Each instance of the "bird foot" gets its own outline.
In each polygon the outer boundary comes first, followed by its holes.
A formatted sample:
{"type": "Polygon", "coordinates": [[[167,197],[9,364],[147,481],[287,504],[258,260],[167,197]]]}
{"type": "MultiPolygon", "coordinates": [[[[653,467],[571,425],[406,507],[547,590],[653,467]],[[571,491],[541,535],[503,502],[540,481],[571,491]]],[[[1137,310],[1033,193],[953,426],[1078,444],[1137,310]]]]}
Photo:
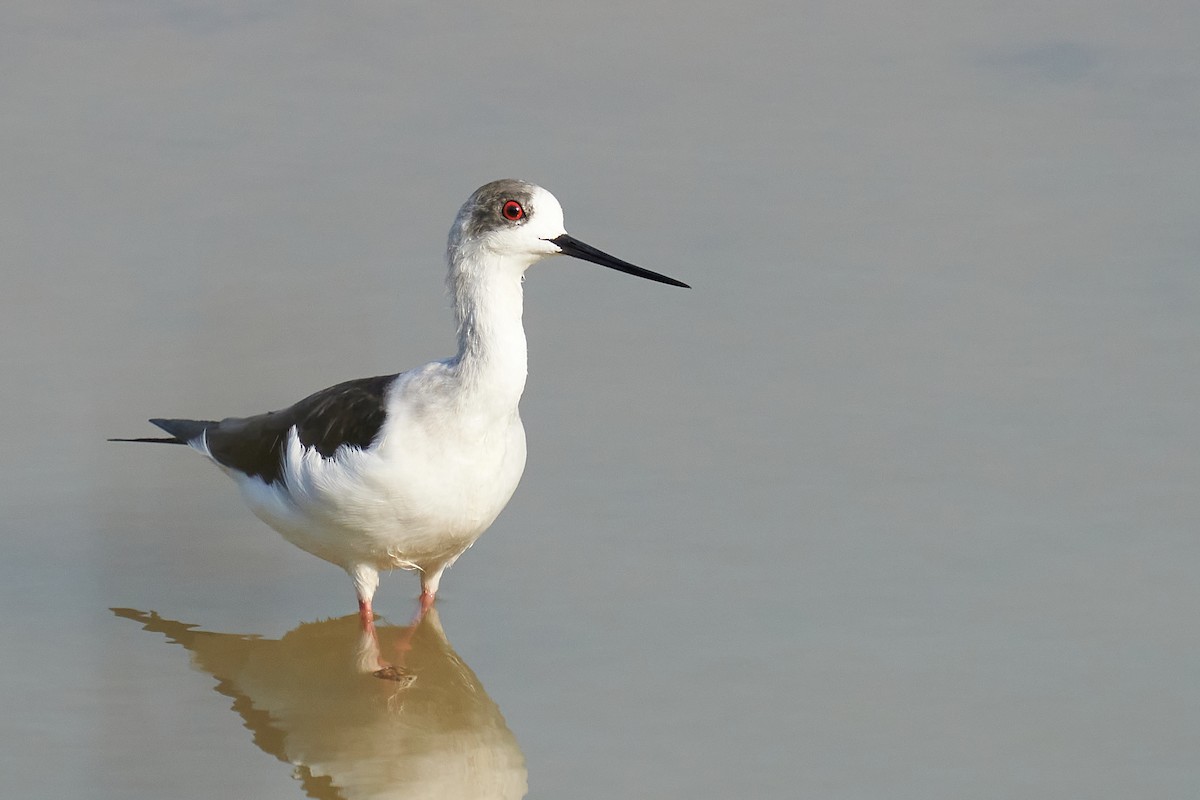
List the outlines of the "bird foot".
{"type": "Polygon", "coordinates": [[[371,673],[374,677],[395,682],[402,684],[399,688],[409,688],[415,681],[417,676],[401,667],[394,665],[387,665],[371,673]]]}

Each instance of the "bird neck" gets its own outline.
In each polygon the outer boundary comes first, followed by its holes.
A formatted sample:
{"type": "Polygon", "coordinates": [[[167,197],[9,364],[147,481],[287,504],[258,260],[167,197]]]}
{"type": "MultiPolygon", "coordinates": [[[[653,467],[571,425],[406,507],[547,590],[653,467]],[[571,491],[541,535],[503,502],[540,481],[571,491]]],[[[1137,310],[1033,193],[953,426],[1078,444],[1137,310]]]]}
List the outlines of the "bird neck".
{"type": "Polygon", "coordinates": [[[524,389],[527,373],[527,346],[522,322],[523,304],[523,267],[500,268],[494,263],[485,264],[479,254],[461,254],[452,261],[448,282],[454,301],[458,335],[458,353],[453,362],[462,384],[464,400],[481,402],[493,408],[507,412],[515,409],[524,389]]]}

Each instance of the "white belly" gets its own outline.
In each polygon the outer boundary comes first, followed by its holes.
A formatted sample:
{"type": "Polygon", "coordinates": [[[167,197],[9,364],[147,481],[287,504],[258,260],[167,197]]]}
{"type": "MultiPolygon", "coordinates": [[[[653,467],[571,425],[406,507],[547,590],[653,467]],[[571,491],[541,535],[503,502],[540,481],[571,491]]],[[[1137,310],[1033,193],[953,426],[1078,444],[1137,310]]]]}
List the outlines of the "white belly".
{"type": "Polygon", "coordinates": [[[270,485],[257,478],[235,477],[254,512],[296,546],[345,568],[365,563],[378,569],[399,568],[433,570],[454,560],[486,530],[509,501],[523,473],[526,453],[524,429],[515,410],[509,419],[495,425],[449,428],[427,418],[415,419],[399,414],[385,425],[377,444],[368,450],[341,448],[330,459],[302,446],[293,430],[286,447],[282,482],[270,485]]]}

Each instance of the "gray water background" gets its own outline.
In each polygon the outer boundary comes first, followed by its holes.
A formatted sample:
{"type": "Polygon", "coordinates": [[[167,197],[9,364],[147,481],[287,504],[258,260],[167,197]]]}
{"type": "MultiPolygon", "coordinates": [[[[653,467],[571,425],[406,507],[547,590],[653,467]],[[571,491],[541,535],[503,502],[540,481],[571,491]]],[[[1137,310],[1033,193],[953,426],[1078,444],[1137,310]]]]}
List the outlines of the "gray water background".
{"type": "MultiPolygon", "coordinates": [[[[288,766],[262,753],[203,670],[108,607],[128,605],[217,631],[278,637],[300,624],[354,611],[346,576],[288,545],[244,509],[227,479],[192,453],[105,443],[105,436],[152,435],[145,417],[243,414],[276,408],[341,379],[391,372],[451,354],[454,333],[442,287],[444,237],[456,207],[483,181],[517,175],[552,189],[576,237],[696,287],[679,291],[562,259],[535,266],[527,280],[529,469],[509,509],[446,577],[438,609],[449,640],[499,708],[526,758],[531,798],[726,798],[1196,797],[1200,790],[1200,433],[1200,54],[1195,3],[1073,2],[864,4],[716,3],[399,4],[66,2],[10,2],[0,14],[0,404],[4,457],[0,461],[0,767],[4,796],[116,798],[302,797],[288,766]]],[[[414,611],[415,579],[385,577],[376,608],[399,625],[414,611]]]]}

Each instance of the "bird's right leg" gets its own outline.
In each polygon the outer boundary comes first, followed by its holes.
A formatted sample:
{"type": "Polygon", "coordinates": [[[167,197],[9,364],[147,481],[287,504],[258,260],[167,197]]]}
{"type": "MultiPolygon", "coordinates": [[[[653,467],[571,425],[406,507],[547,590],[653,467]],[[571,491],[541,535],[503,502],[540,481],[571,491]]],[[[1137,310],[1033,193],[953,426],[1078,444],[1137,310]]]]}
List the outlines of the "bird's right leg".
{"type": "Polygon", "coordinates": [[[358,600],[359,616],[364,631],[374,632],[374,614],[372,610],[372,599],[379,583],[379,573],[373,566],[358,564],[349,571],[354,583],[358,600]]]}
{"type": "Polygon", "coordinates": [[[378,570],[371,566],[359,564],[349,571],[354,582],[358,599],[359,615],[362,633],[358,654],[359,668],[380,678],[411,684],[413,678],[402,666],[386,663],[379,655],[379,646],[372,607],[372,599],[379,582],[378,570]]]}

